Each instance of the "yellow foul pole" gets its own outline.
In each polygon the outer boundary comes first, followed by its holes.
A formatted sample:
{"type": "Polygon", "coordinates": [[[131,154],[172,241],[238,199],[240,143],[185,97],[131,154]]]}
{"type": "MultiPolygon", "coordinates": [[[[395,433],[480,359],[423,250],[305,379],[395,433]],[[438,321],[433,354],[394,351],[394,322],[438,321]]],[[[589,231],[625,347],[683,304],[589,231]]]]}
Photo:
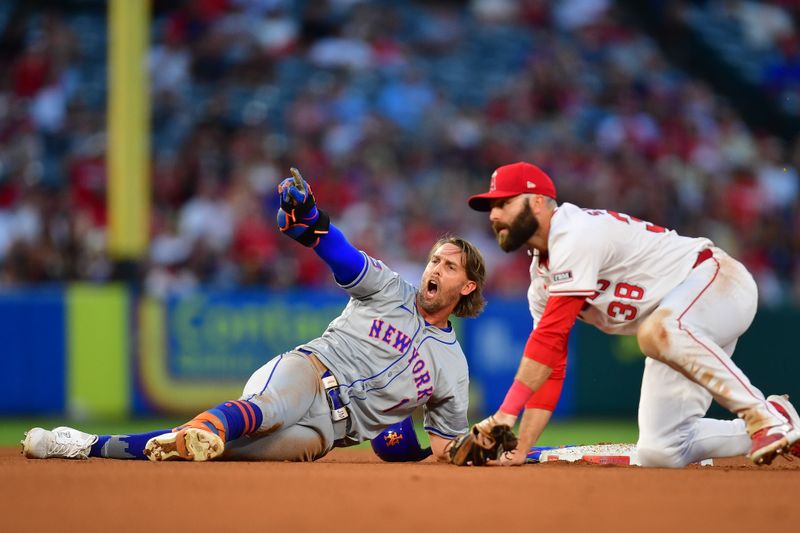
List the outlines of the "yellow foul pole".
{"type": "Polygon", "coordinates": [[[108,250],[113,259],[124,262],[141,260],[147,252],[149,231],[150,191],[149,97],[146,57],[148,47],[150,6],[150,0],[110,0],[108,6],[109,75],[108,120],[108,185],[107,200],[109,212],[108,250]]]}

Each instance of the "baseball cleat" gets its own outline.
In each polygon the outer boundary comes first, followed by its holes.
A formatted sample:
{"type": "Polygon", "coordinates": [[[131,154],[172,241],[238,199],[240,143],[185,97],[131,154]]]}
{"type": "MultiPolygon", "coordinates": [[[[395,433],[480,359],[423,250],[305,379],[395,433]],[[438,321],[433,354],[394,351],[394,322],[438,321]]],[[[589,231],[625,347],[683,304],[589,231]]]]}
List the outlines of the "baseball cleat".
{"type": "Polygon", "coordinates": [[[22,446],[22,453],[25,457],[37,459],[55,458],[78,459],[87,459],[92,445],[97,442],[99,436],[82,432],[76,429],[62,426],[49,430],[37,427],[33,428],[26,432],[24,438],[21,442],[22,446]]]}
{"type": "Polygon", "coordinates": [[[800,425],[797,424],[800,420],[795,409],[788,401],[788,396],[780,396],[774,395],[766,398],[781,414],[786,419],[785,423],[780,424],[760,429],[751,436],[752,446],[748,458],[757,465],[769,465],[777,455],[784,455],[795,454],[797,444],[800,439],[800,425]]]}
{"type": "Polygon", "coordinates": [[[145,456],[152,461],[186,460],[191,461],[206,461],[220,456],[224,451],[224,441],[217,435],[209,431],[190,427],[174,432],[168,433],[151,438],[146,444],[144,451],[145,456]]]}
{"type": "MultiPolygon", "coordinates": [[[[789,401],[789,395],[772,395],[766,398],[786,419],[791,426],[796,430],[800,430],[800,416],[795,408],[789,401]]],[[[796,457],[800,457],[800,439],[790,445],[788,452],[796,457]]]]}

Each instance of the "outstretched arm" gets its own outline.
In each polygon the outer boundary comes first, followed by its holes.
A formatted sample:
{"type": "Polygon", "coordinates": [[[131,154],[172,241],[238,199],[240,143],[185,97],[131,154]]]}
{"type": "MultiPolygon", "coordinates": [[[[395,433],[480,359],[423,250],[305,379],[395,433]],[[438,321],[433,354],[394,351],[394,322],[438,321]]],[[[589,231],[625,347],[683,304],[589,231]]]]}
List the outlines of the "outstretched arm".
{"type": "Polygon", "coordinates": [[[312,247],[331,269],[337,282],[345,286],[354,280],[364,268],[366,257],[353,246],[338,229],[331,223],[328,214],[316,207],[316,201],[310,186],[295,168],[291,168],[293,177],[286,179],[277,186],[281,204],[277,216],[278,226],[282,232],[307,247],[312,247]]]}
{"type": "Polygon", "coordinates": [[[505,461],[500,460],[501,464],[524,464],[527,451],[538,438],[548,422],[560,395],[565,372],[568,335],[581,309],[585,298],[580,296],[562,296],[549,299],[540,323],[529,339],[515,378],[502,405],[497,412],[475,426],[480,432],[486,434],[496,425],[507,425],[513,427],[523,406],[527,407],[520,429],[520,438],[517,451],[505,455],[505,461]]]}
{"type": "Polygon", "coordinates": [[[347,285],[356,279],[363,269],[367,258],[351,244],[340,230],[331,223],[328,234],[320,237],[318,245],[314,249],[319,256],[329,265],[337,282],[342,285],[347,285]]]}

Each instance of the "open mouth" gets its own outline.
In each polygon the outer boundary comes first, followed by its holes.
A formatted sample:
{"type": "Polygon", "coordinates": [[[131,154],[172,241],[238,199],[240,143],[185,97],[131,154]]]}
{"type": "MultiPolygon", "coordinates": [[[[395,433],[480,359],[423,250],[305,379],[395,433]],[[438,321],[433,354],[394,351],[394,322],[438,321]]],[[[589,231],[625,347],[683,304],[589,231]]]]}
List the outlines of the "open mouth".
{"type": "Polygon", "coordinates": [[[426,297],[431,298],[438,293],[439,286],[436,280],[431,279],[427,282],[426,287],[426,297]]]}

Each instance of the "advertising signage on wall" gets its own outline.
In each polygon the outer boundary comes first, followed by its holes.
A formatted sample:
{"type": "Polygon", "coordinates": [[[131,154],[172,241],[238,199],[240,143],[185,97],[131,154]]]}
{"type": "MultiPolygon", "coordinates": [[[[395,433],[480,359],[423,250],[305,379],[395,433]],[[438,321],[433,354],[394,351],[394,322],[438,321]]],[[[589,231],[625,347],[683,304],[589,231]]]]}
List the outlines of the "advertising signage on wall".
{"type": "MultiPolygon", "coordinates": [[[[342,292],[200,291],[183,299],[162,301],[138,296],[123,285],[73,284],[66,286],[18,289],[0,292],[0,415],[68,415],[79,419],[124,417],[133,414],[190,414],[224,400],[238,397],[251,373],[274,356],[321,334],[347,303],[342,292]]],[[[567,378],[556,414],[587,416],[635,416],[644,361],[634,337],[611,337],[580,323],[570,335],[567,378]]],[[[502,298],[489,295],[487,308],[480,318],[460,320],[454,324],[470,366],[471,416],[477,418],[496,410],[512,380],[532,325],[525,298],[502,298]]],[[[800,371],[791,336],[800,315],[797,309],[761,309],[748,333],[740,339],[734,359],[767,392],[797,394],[794,377],[800,371]],[[764,346],[770,346],[766,360],[764,346]]]]}
{"type": "Polygon", "coordinates": [[[347,300],[342,293],[308,293],[302,292],[271,293],[253,292],[203,292],[184,298],[163,302],[146,298],[140,303],[139,316],[140,340],[138,358],[140,393],[144,404],[162,412],[180,412],[194,410],[207,403],[239,396],[247,378],[258,368],[273,357],[323,333],[330,321],[340,313],[347,300]]]}

